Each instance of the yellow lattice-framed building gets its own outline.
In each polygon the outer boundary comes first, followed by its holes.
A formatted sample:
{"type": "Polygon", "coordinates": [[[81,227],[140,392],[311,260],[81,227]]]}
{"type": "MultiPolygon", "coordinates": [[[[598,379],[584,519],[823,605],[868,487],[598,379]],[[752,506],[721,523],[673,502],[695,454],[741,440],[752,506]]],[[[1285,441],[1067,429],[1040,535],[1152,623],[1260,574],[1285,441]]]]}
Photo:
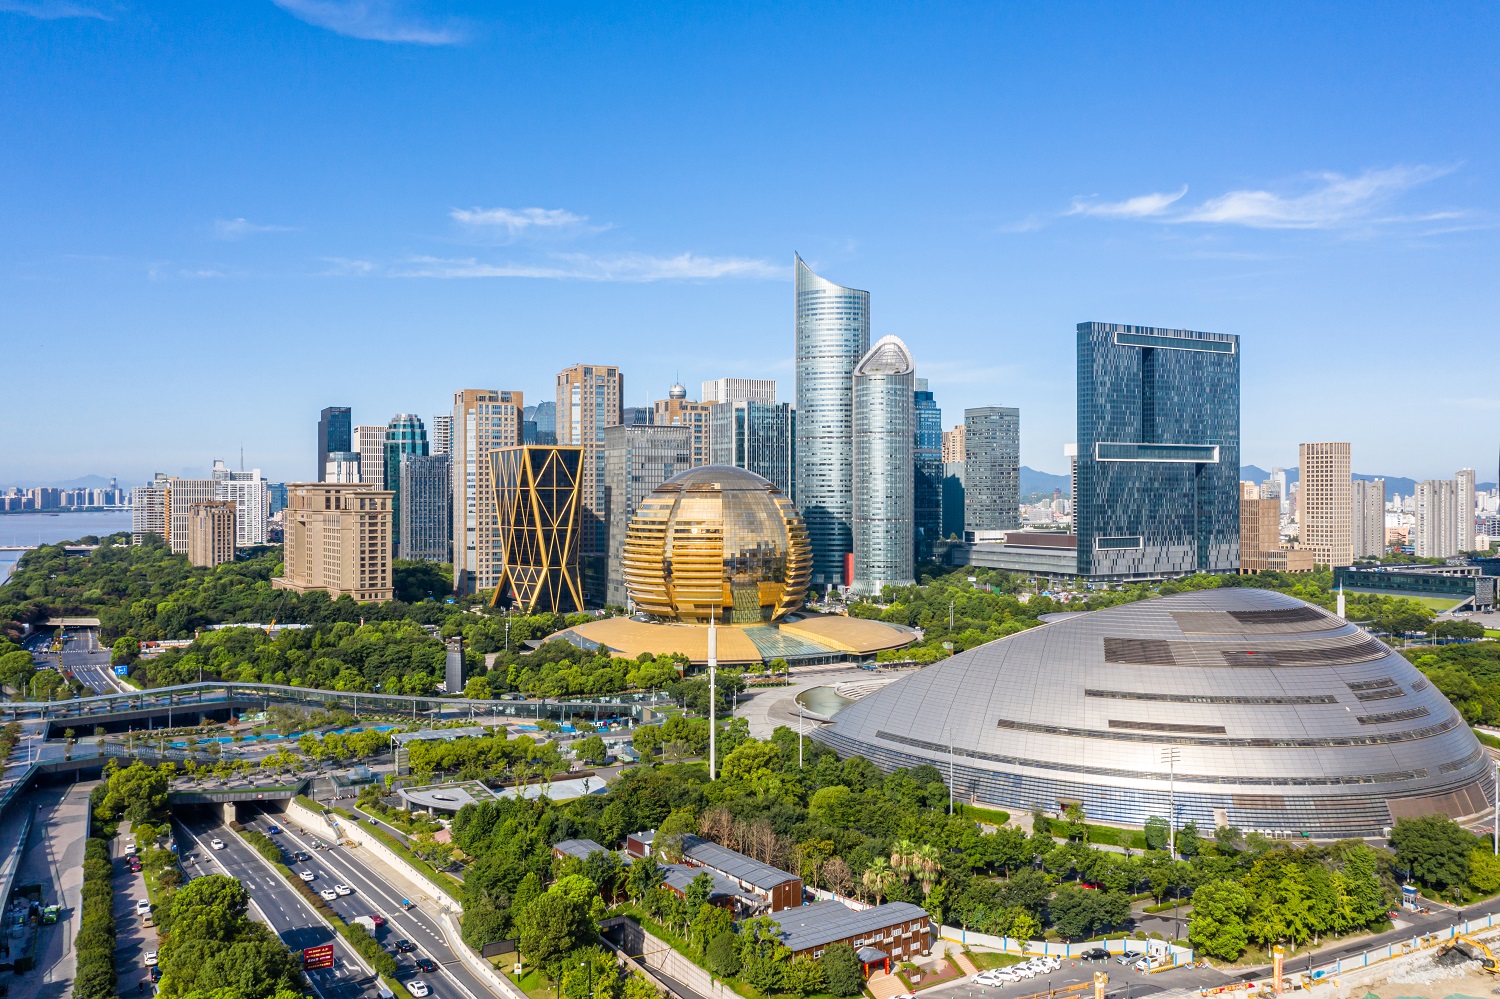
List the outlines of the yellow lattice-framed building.
{"type": "Polygon", "coordinates": [[[583,610],[579,571],[582,447],[562,445],[525,445],[491,451],[489,456],[498,522],[501,574],[491,602],[494,606],[507,591],[518,608],[528,613],[547,611],[566,613],[583,610]]]}

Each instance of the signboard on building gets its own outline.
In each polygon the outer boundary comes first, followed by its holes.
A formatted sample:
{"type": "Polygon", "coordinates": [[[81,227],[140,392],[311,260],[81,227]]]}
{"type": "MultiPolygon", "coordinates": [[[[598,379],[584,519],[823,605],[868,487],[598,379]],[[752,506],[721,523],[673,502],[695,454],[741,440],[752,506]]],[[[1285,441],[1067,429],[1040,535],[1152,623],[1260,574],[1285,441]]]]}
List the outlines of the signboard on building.
{"type": "Polygon", "coordinates": [[[304,970],[314,970],[330,968],[334,967],[334,947],[333,943],[329,943],[304,949],[303,954],[304,970]]]}

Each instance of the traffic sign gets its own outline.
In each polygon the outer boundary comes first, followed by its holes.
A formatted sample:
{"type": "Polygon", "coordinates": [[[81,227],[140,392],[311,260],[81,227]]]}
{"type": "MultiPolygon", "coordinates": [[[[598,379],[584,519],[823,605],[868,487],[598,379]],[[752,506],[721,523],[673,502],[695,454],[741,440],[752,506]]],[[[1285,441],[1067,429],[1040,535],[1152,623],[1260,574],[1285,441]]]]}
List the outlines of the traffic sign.
{"type": "Polygon", "coordinates": [[[304,949],[303,956],[304,970],[314,970],[334,967],[334,947],[333,943],[329,943],[304,949]]]}
{"type": "Polygon", "coordinates": [[[113,668],[115,675],[123,677],[128,676],[129,670],[128,665],[119,665],[113,668]]]}

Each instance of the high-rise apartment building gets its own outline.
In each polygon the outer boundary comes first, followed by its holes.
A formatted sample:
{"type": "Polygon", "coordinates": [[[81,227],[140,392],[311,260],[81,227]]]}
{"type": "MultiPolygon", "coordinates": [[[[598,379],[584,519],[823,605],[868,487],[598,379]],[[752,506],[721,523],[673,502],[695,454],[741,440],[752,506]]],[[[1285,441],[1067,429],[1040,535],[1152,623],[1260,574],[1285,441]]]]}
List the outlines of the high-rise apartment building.
{"type": "Polygon", "coordinates": [[[685,387],[678,383],[669,387],[668,399],[655,401],[652,422],[657,425],[688,427],[692,434],[692,459],[694,467],[709,464],[710,439],[709,423],[711,403],[688,400],[685,387]]]}
{"type": "Polygon", "coordinates": [[[692,458],[693,435],[691,427],[624,424],[605,429],[605,502],[608,515],[605,522],[607,559],[605,599],[607,603],[624,607],[627,601],[622,565],[624,543],[630,521],[642,501],[661,483],[694,466],[692,458]]]}
{"type": "Polygon", "coordinates": [[[452,473],[451,454],[425,455],[408,452],[402,454],[398,478],[399,494],[396,498],[398,510],[400,547],[396,553],[399,558],[433,562],[449,562],[453,534],[451,518],[452,500],[452,473]]]}
{"type": "Polygon", "coordinates": [[[1412,541],[1417,557],[1448,558],[1475,549],[1475,474],[1473,469],[1463,469],[1451,480],[1426,480],[1417,485],[1414,500],[1415,525],[1412,541]]]}
{"type": "Polygon", "coordinates": [[[1353,481],[1351,485],[1351,554],[1353,558],[1380,558],[1386,552],[1385,504],[1386,484],[1382,477],[1369,481],[1353,481]]]}
{"type": "Polygon", "coordinates": [[[1457,497],[1457,536],[1458,551],[1462,552],[1476,550],[1476,480],[1474,468],[1460,469],[1455,478],[1457,497]]]}
{"type": "Polygon", "coordinates": [[[331,453],[353,451],[351,411],[348,407],[327,407],[321,411],[318,427],[317,458],[315,469],[315,477],[322,478],[331,453]]]}
{"type": "Polygon", "coordinates": [[[169,477],[162,473],[156,473],[153,482],[132,489],[132,545],[140,546],[148,534],[156,535],[162,542],[166,541],[168,528],[167,520],[169,477]]]}
{"type": "Polygon", "coordinates": [[[401,492],[400,479],[403,456],[409,454],[428,456],[429,448],[425,426],[420,418],[412,414],[397,414],[387,424],[383,445],[383,488],[393,493],[392,533],[392,548],[394,557],[405,558],[400,531],[401,520],[400,507],[401,492]]]}
{"type": "Polygon", "coordinates": [[[393,598],[391,567],[391,493],[363,483],[323,483],[288,483],[288,506],[284,512],[283,576],[272,578],[272,587],[301,593],[324,589],[332,600],[346,595],[359,602],[387,601],[393,598]]]}
{"type": "Polygon", "coordinates": [[[215,479],[194,479],[171,477],[167,480],[167,542],[173,554],[186,554],[188,550],[188,521],[191,508],[196,504],[211,502],[218,498],[215,479]]]}
{"type": "Polygon", "coordinates": [[[581,489],[580,552],[583,557],[602,555],[604,538],[602,526],[607,513],[602,492],[604,476],[604,431],[606,427],[620,424],[623,396],[623,376],[616,366],[576,364],[560,372],[556,377],[556,431],[558,444],[581,446],[584,450],[579,472],[581,489]]]}
{"type": "Polygon", "coordinates": [[[226,500],[195,503],[187,512],[187,541],[186,552],[190,564],[201,567],[211,567],[231,562],[235,559],[236,541],[236,502],[226,500]]]}
{"type": "Polygon", "coordinates": [[[451,508],[453,573],[455,593],[471,593],[493,590],[498,584],[501,572],[501,546],[489,455],[493,450],[518,446],[521,442],[524,404],[523,392],[486,389],[465,389],[454,393],[452,453],[453,496],[451,508]]]}
{"type": "Polygon", "coordinates": [[[734,466],[747,469],[771,481],[789,498],[796,501],[796,411],[787,403],[769,403],[748,399],[710,403],[708,432],[709,446],[708,464],[734,466]]]}
{"type": "Polygon", "coordinates": [[[1078,324],[1077,444],[1074,513],[1080,575],[1109,579],[1150,579],[1197,572],[1232,572],[1239,568],[1239,340],[1235,335],[1092,322],[1078,324]]]}
{"type": "Polygon", "coordinates": [[[501,552],[496,598],[508,595],[513,604],[525,613],[548,611],[565,613],[583,610],[578,525],[581,506],[581,466],[584,450],[583,446],[539,445],[502,448],[489,454],[490,474],[486,479],[493,482],[501,552]]]}
{"type": "Polygon", "coordinates": [[[877,595],[886,587],[914,584],[914,515],[916,422],[914,360],[905,343],[895,336],[885,336],[857,364],[852,375],[854,432],[853,445],[853,539],[852,592],[877,595]]]}
{"type": "Polygon", "coordinates": [[[1296,547],[1311,552],[1317,564],[1334,568],[1351,565],[1353,560],[1351,445],[1346,442],[1319,442],[1299,444],[1299,475],[1297,502],[1299,540],[1296,547]]]}
{"type": "Polygon", "coordinates": [[[816,275],[797,255],[795,259],[795,341],[797,433],[797,503],[808,528],[813,555],[812,586],[846,585],[845,557],[853,551],[853,369],[870,349],[870,294],[866,291],[843,287],[816,275]]]}
{"type": "Polygon", "coordinates": [[[925,378],[917,378],[915,382],[914,405],[915,409],[914,486],[914,551],[918,563],[932,559],[932,544],[942,536],[943,433],[941,412],[925,378]]]}
{"type": "Polygon", "coordinates": [[[771,405],[776,404],[776,381],[769,379],[753,379],[726,377],[702,382],[702,400],[704,404],[747,402],[751,401],[771,405]]]}
{"type": "Polygon", "coordinates": [[[556,423],[557,407],[555,401],[540,401],[532,410],[531,422],[535,423],[535,443],[545,446],[558,444],[556,423]]]}
{"type": "Polygon", "coordinates": [[[965,530],[971,532],[1016,530],[1020,525],[1019,477],[1020,457],[1020,421],[1019,408],[990,406],[965,409],[964,458],[965,530]]]}
{"type": "Polygon", "coordinates": [[[430,442],[430,455],[447,455],[451,453],[452,447],[452,413],[432,416],[430,442]]]}
{"type": "MultiPolygon", "coordinates": [[[[1279,500],[1280,516],[1285,517],[1290,511],[1290,492],[1288,486],[1288,481],[1285,469],[1281,467],[1273,467],[1268,480],[1274,487],[1274,497],[1279,500]]],[[[1268,498],[1273,495],[1262,491],[1262,498],[1268,498]]]]}
{"type": "Polygon", "coordinates": [[[386,488],[385,438],[387,429],[386,425],[360,425],[353,428],[354,445],[352,449],[360,454],[361,481],[381,489],[386,488]]]}
{"type": "Polygon", "coordinates": [[[1252,483],[1242,482],[1240,506],[1240,572],[1255,573],[1263,571],[1296,572],[1310,572],[1315,568],[1311,552],[1282,548],[1280,534],[1280,500],[1275,496],[1265,497],[1259,488],[1252,483]]]}
{"type": "Polygon", "coordinates": [[[235,544],[242,548],[268,544],[267,522],[270,515],[268,486],[259,469],[237,471],[228,468],[222,460],[214,459],[210,477],[214,482],[214,500],[235,503],[235,544]]]}
{"type": "Polygon", "coordinates": [[[963,462],[965,453],[965,427],[962,423],[942,433],[942,461],[945,465],[963,462]]]}
{"type": "Polygon", "coordinates": [[[321,480],[327,482],[343,484],[355,484],[363,482],[360,453],[352,451],[330,452],[321,480]]]}

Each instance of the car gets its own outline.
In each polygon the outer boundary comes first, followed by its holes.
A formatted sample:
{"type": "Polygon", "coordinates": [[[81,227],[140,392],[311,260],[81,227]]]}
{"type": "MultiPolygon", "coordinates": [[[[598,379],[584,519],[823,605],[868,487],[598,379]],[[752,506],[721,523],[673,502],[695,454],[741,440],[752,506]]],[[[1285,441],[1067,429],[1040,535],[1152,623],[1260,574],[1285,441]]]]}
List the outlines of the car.
{"type": "Polygon", "coordinates": [[[418,999],[423,999],[430,994],[430,990],[426,982],[419,980],[415,980],[407,984],[407,989],[410,994],[418,999]]]}
{"type": "Polygon", "coordinates": [[[407,953],[416,951],[416,945],[404,938],[395,942],[395,948],[398,953],[407,953]]]}
{"type": "Polygon", "coordinates": [[[267,833],[273,835],[280,834],[282,830],[277,826],[273,824],[268,826],[266,830],[267,833]]]}
{"type": "Polygon", "coordinates": [[[307,870],[298,871],[298,877],[304,882],[312,882],[316,876],[313,871],[307,870]]]}
{"type": "Polygon", "coordinates": [[[158,965],[150,968],[149,971],[149,976],[153,982],[158,982],[162,975],[161,967],[158,965]]]}
{"type": "Polygon", "coordinates": [[[352,888],[346,884],[339,883],[334,885],[334,890],[338,896],[347,896],[352,894],[352,888]]]}
{"type": "Polygon", "coordinates": [[[379,913],[371,913],[369,917],[377,928],[385,925],[385,919],[379,913]]]}
{"type": "Polygon", "coordinates": [[[1142,952],[1127,951],[1116,958],[1117,962],[1122,965],[1131,965],[1138,961],[1146,955],[1142,952]]]}
{"type": "Polygon", "coordinates": [[[1107,960],[1110,955],[1107,950],[1103,948],[1090,948],[1080,953],[1079,957],[1083,960],[1088,961],[1094,961],[1107,960]]]}
{"type": "Polygon", "coordinates": [[[298,850],[294,852],[293,856],[296,861],[301,862],[306,862],[311,858],[306,852],[298,850]]]}
{"type": "Polygon", "coordinates": [[[437,964],[430,958],[424,957],[416,960],[416,966],[421,972],[434,975],[437,971],[437,964]]]}
{"type": "Polygon", "coordinates": [[[151,911],[151,902],[147,899],[140,899],[136,901],[135,910],[138,915],[149,914],[151,911]]]}
{"type": "Polygon", "coordinates": [[[1161,957],[1154,955],[1149,955],[1143,957],[1133,965],[1133,970],[1140,972],[1150,972],[1160,966],[1163,962],[1161,957]]]}
{"type": "Polygon", "coordinates": [[[1058,971],[1061,967],[1061,959],[1051,955],[1047,955],[1037,959],[1038,965],[1045,971],[1058,971]]]}
{"type": "Polygon", "coordinates": [[[158,953],[155,951],[151,951],[144,954],[143,961],[147,967],[155,967],[158,963],[158,953]]]}
{"type": "Polygon", "coordinates": [[[142,918],[142,926],[146,928],[150,928],[155,926],[154,916],[148,912],[142,918]]]}
{"type": "Polygon", "coordinates": [[[1036,969],[1028,965],[1015,965],[1008,970],[1019,979],[1029,979],[1035,977],[1038,973],[1036,969]]]}
{"type": "Polygon", "coordinates": [[[338,896],[334,890],[330,889],[324,889],[319,892],[321,898],[326,901],[334,901],[338,896]]]}
{"type": "Polygon", "coordinates": [[[133,855],[138,852],[138,846],[136,840],[129,840],[126,845],[126,850],[127,854],[133,855]]]}
{"type": "Polygon", "coordinates": [[[1008,984],[1016,980],[1014,976],[1005,973],[998,969],[991,969],[979,973],[971,977],[971,983],[986,987],[993,987],[1008,984]]]}
{"type": "Polygon", "coordinates": [[[213,838],[210,843],[211,848],[215,850],[222,850],[226,848],[226,844],[220,838],[213,838]]]}

